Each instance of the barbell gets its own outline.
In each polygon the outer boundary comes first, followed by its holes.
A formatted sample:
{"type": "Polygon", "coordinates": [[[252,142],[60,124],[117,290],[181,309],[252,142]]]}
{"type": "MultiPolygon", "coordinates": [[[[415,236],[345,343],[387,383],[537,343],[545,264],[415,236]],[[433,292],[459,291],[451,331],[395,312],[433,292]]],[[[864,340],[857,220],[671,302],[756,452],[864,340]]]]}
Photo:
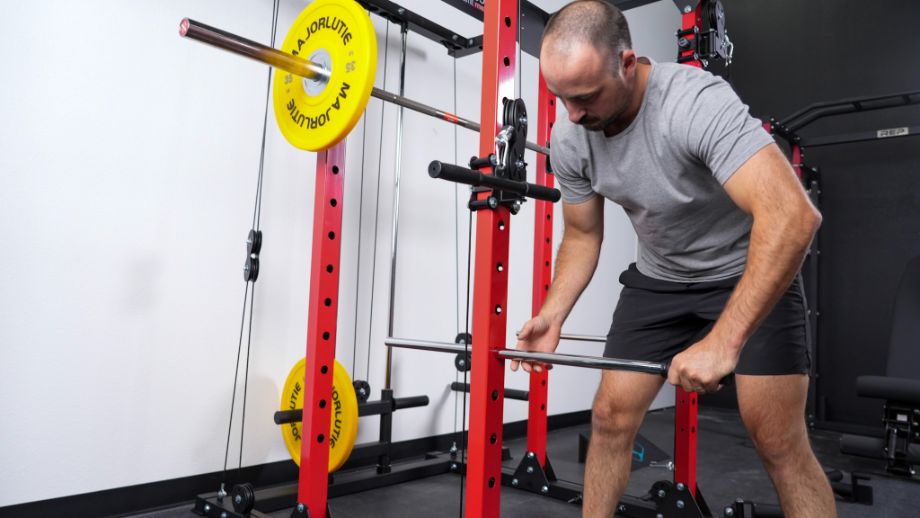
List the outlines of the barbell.
{"type": "MultiPolygon", "coordinates": [[[[340,142],[358,122],[371,96],[477,132],[482,128],[478,123],[373,86],[376,72],[377,44],[373,25],[367,12],[353,0],[316,0],[297,16],[279,50],[214,27],[186,18],[180,22],[179,35],[276,67],[273,85],[273,105],[280,130],[287,140],[296,147],[312,151],[325,150],[340,142]]],[[[549,149],[527,141],[526,148],[549,156],[549,149]]]]}
{"type": "MultiPolygon", "coordinates": [[[[503,359],[515,359],[525,361],[533,361],[541,363],[610,370],[623,370],[661,375],[666,378],[670,362],[662,363],[634,360],[555,353],[544,353],[507,349],[491,349],[492,353],[503,359]]],[[[450,343],[405,339],[389,337],[385,341],[386,346],[391,347],[452,353],[465,353],[469,351],[469,346],[450,343]]]]}
{"type": "MultiPolygon", "coordinates": [[[[560,365],[607,370],[615,370],[654,374],[667,378],[670,368],[670,359],[662,363],[636,360],[557,353],[549,353],[500,348],[494,348],[489,351],[501,359],[528,361],[552,365],[560,365]]],[[[387,337],[384,342],[386,346],[410,349],[459,354],[467,354],[470,350],[468,345],[387,337]]],[[[731,385],[734,381],[734,374],[732,373],[718,381],[720,385],[731,385]]]]}

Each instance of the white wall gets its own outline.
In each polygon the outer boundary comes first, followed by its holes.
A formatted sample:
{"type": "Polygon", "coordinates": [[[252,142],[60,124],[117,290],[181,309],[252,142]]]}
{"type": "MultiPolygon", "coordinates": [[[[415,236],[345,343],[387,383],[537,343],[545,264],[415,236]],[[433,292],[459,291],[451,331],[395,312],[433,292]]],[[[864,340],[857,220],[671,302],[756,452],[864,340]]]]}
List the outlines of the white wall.
{"type": "MultiPolygon", "coordinates": [[[[251,224],[259,159],[267,67],[178,37],[178,20],[186,16],[262,42],[269,42],[272,2],[233,0],[4,2],[0,21],[3,94],[0,98],[0,209],[7,249],[0,259],[5,278],[0,305],[0,466],[0,506],[211,472],[222,468],[244,290],[240,274],[251,224]]],[[[288,458],[278,430],[271,422],[285,376],[305,349],[315,155],[294,149],[281,136],[269,111],[261,226],[265,236],[255,302],[243,465],[261,464],[288,458]]],[[[463,325],[467,231],[466,189],[429,179],[425,168],[431,159],[462,162],[477,151],[476,134],[406,111],[401,170],[395,336],[450,341],[463,325]]],[[[384,382],[397,108],[372,99],[365,116],[348,138],[337,357],[354,378],[368,379],[376,393],[384,382]]],[[[395,419],[394,440],[451,432],[458,428],[457,397],[446,388],[457,376],[450,355],[395,350],[392,381],[397,395],[429,395],[431,406],[402,412],[395,419]]],[[[568,332],[604,334],[619,291],[616,275],[635,254],[633,232],[619,209],[610,206],[601,269],[571,318],[568,332]]],[[[453,61],[440,46],[410,33],[405,95],[450,110],[454,107],[453,61]]],[[[533,206],[529,204],[513,222],[509,338],[529,314],[533,206]]],[[[678,16],[671,3],[664,1],[628,12],[638,50],[657,59],[672,60],[678,16]]],[[[588,409],[594,388],[579,370],[554,369],[549,411],[553,414],[588,409]]],[[[479,56],[456,60],[457,114],[479,119],[479,56]]],[[[377,87],[398,90],[399,34],[375,18],[380,51],[377,87]]],[[[403,0],[401,4],[462,34],[479,34],[479,23],[439,2],[403,0]]],[[[524,55],[522,91],[529,106],[535,106],[537,61],[524,55]]],[[[283,0],[276,47],[304,2],[283,0]]],[[[512,401],[506,405],[506,420],[525,419],[525,405],[512,401]]],[[[376,436],[376,418],[363,419],[359,442],[376,436]]],[[[599,353],[601,348],[566,343],[560,350],[599,353]]],[[[237,413],[230,465],[238,457],[239,418],[237,413]]],[[[526,387],[524,375],[508,375],[508,386],[526,387]]],[[[563,3],[540,5],[551,11],[563,3]]]]}
{"type": "MultiPolygon", "coordinates": [[[[619,275],[636,256],[635,235],[630,222],[620,207],[608,201],[605,207],[605,236],[598,268],[590,284],[576,305],[566,323],[565,332],[575,334],[604,335],[608,332],[613,311],[620,293],[619,275]]],[[[674,61],[676,56],[675,30],[680,27],[680,14],[671,1],[658,1],[626,12],[634,47],[640,56],[647,56],[656,61],[674,61]]],[[[588,408],[600,377],[600,372],[569,367],[555,367],[553,371],[548,407],[552,413],[588,408]]],[[[562,343],[557,351],[576,354],[603,355],[603,345],[584,342],[562,343]]],[[[674,405],[674,392],[672,387],[665,385],[650,408],[658,408],[674,405]]],[[[537,3],[548,12],[553,12],[569,2],[565,0],[550,0],[537,3]]],[[[562,217],[555,221],[554,236],[557,243],[562,236],[562,217]]],[[[558,103],[558,117],[566,116],[562,103],[558,103]]],[[[530,69],[525,60],[525,71],[530,69]]],[[[538,65],[533,59],[533,68],[538,65]]]]}

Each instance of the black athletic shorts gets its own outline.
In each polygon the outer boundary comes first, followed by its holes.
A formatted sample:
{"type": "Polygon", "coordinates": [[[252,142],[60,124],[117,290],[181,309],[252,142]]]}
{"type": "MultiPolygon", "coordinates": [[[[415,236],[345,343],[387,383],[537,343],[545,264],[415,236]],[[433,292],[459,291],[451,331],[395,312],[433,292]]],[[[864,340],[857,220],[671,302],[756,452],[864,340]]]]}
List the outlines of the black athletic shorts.
{"type": "MultiPolygon", "coordinates": [[[[620,282],[624,285],[613,318],[604,353],[606,357],[660,362],[664,362],[704,337],[710,330],[721,313],[740,277],[717,281],[690,283],[669,282],[645,276],[632,264],[620,275],[620,282]]],[[[769,315],[744,346],[735,373],[751,375],[772,375],[810,373],[811,364],[807,308],[801,280],[798,276],[769,315]]]]}

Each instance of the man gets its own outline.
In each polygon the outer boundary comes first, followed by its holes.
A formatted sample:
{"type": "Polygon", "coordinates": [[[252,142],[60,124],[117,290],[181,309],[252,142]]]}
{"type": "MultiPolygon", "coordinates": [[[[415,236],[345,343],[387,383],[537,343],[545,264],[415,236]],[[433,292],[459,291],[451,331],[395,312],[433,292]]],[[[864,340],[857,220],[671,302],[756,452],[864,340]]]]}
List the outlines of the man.
{"type": "MultiPolygon", "coordinates": [[[[568,4],[547,22],[539,62],[547,85],[568,111],[568,120],[557,121],[552,138],[552,165],[562,193],[565,230],[556,263],[556,276],[540,313],[521,328],[517,349],[552,353],[558,345],[562,324],[595,271],[602,242],[604,198],[622,205],[639,238],[638,261],[619,277],[624,285],[607,340],[605,356],[661,362],[673,357],[668,382],[701,394],[718,390],[718,381],[734,371],[741,417],[777,491],[786,517],[834,517],[836,507],[829,484],[811,449],[803,416],[810,368],[805,327],[805,303],[797,275],[808,246],[821,220],[784,156],[726,82],[705,71],[685,65],[651,62],[632,51],[628,26],[621,12],[603,1],[583,0],[568,4]]],[[[610,517],[627,483],[635,435],[650,404],[664,382],[659,376],[605,370],[592,409],[592,438],[585,471],[584,517],[610,517]]],[[[524,362],[526,372],[547,366],[524,362]]]]}

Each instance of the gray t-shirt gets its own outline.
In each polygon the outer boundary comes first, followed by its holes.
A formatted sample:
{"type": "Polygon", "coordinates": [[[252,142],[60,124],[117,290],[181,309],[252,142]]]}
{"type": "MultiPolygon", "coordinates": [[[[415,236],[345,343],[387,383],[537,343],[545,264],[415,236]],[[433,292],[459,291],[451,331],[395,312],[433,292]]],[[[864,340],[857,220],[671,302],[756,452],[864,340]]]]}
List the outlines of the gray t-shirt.
{"type": "Polygon", "coordinates": [[[599,194],[621,205],[629,217],[638,235],[639,244],[637,267],[645,275],[663,280],[686,282],[718,280],[740,275],[745,267],[752,219],[735,205],[722,186],[744,162],[773,140],[724,80],[698,68],[674,63],[653,63],[642,104],[635,120],[620,134],[607,138],[602,131],[589,131],[561,116],[554,126],[551,141],[551,164],[566,203],[581,203],[599,194]]]}

